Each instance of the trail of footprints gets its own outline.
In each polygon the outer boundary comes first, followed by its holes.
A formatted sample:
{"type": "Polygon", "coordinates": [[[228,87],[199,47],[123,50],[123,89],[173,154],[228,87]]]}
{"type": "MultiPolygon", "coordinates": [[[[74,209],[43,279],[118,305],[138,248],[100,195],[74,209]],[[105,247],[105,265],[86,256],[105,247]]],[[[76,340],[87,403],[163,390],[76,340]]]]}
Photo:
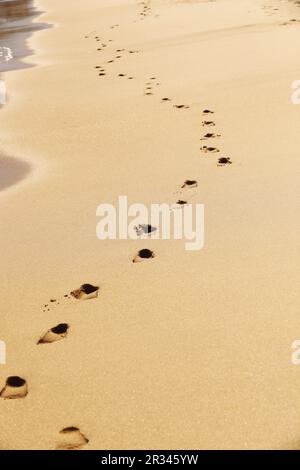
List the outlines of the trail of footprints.
{"type": "MultiPolygon", "coordinates": [[[[112,74],[117,77],[123,79],[133,80],[135,77],[123,70],[115,71],[115,65],[127,54],[138,54],[140,51],[136,49],[127,49],[120,47],[116,49],[109,48],[109,44],[115,40],[111,39],[105,40],[98,35],[93,34],[84,36],[85,39],[91,39],[100,44],[96,46],[96,51],[102,54],[108,52],[113,54],[109,57],[105,56],[102,61],[94,66],[95,69],[99,77],[104,78],[112,74]],[[112,71],[110,67],[113,67],[113,73],[112,71]]],[[[144,96],[154,96],[160,85],[159,79],[155,76],[147,77],[143,91],[144,96]]],[[[165,103],[169,102],[175,109],[189,109],[190,106],[182,103],[176,103],[172,98],[163,96],[161,99],[161,103],[165,103]]],[[[147,11],[150,7],[146,5],[147,2],[140,2],[143,6],[145,4],[145,8],[147,11]]],[[[110,28],[118,27],[120,25],[115,25],[110,28]]]]}
{"type": "MultiPolygon", "coordinates": [[[[72,426],[64,428],[59,432],[56,449],[59,450],[71,450],[80,449],[88,444],[89,440],[80,430],[78,427],[72,426]]],[[[8,376],[4,386],[0,391],[0,398],[8,400],[23,399],[27,396],[29,391],[27,382],[25,378],[18,376],[8,376]]],[[[54,326],[43,333],[37,342],[37,345],[42,345],[54,343],[67,337],[70,327],[70,325],[66,323],[61,323],[54,326]]],[[[72,298],[78,300],[87,300],[97,298],[99,291],[99,287],[87,283],[82,285],[68,294],[64,294],[63,298],[60,301],[68,301],[72,298]]],[[[48,311],[61,303],[56,299],[51,298],[48,304],[45,304],[42,308],[45,313],[45,307],[50,307],[46,309],[48,311]]]]}
{"type": "MultiPolygon", "coordinates": [[[[200,139],[204,143],[200,148],[200,153],[204,156],[220,154],[220,150],[215,142],[220,142],[222,135],[215,131],[216,123],[214,119],[214,111],[205,108],[202,112],[202,122],[203,134],[200,139]]],[[[96,299],[100,291],[100,287],[86,282],[78,288],[64,295],[61,299],[51,298],[42,308],[42,312],[48,312],[63,302],[82,301],[96,299]]],[[[67,450],[80,449],[88,444],[89,440],[77,426],[68,426],[58,432],[56,450],[67,450]]],[[[9,376],[0,392],[0,399],[24,399],[29,393],[28,385],[25,378],[18,376],[9,376]]],[[[41,347],[64,340],[68,337],[71,328],[68,323],[60,323],[53,326],[42,333],[36,344],[41,347]]],[[[94,65],[99,77],[105,77],[108,73],[108,67],[112,64],[116,64],[126,54],[138,54],[139,50],[119,48],[113,50],[113,56],[102,61],[102,65],[94,65]]],[[[179,191],[180,196],[177,201],[170,205],[170,210],[177,210],[189,203],[185,196],[191,190],[198,189],[198,181],[194,179],[187,179],[181,185],[179,191]]],[[[144,86],[144,96],[154,96],[159,89],[160,83],[156,75],[147,79],[144,86]]],[[[146,247],[135,253],[132,259],[133,264],[155,259],[155,253],[146,247]]],[[[141,224],[135,227],[137,237],[146,238],[154,233],[158,228],[148,224],[141,224]]],[[[93,35],[93,39],[97,43],[96,52],[103,53],[111,50],[110,44],[115,40],[104,41],[99,35],[93,35]]],[[[160,101],[171,105],[174,109],[183,110],[189,109],[190,105],[174,102],[173,98],[162,96],[160,101]]],[[[143,19],[151,14],[151,8],[150,1],[139,1],[140,10],[139,16],[143,19]]],[[[232,165],[231,157],[226,156],[220,156],[217,161],[217,166],[222,167],[232,165]]],[[[134,80],[133,76],[120,71],[116,73],[119,78],[134,80]]],[[[275,14],[277,9],[266,5],[265,10],[267,14],[275,14]]],[[[291,19],[283,25],[298,23],[298,20],[291,19]]],[[[111,30],[119,28],[119,24],[110,25],[111,30]]],[[[86,40],[92,35],[85,35],[86,40]]]]}
{"type": "MultiPolygon", "coordinates": [[[[64,294],[62,298],[52,298],[45,304],[41,307],[43,312],[48,312],[63,302],[84,301],[98,298],[100,290],[99,286],[86,283],[69,293],[64,294]]],[[[59,431],[57,439],[56,450],[69,450],[80,449],[88,444],[89,440],[81,430],[75,426],[68,426],[59,431]]],[[[23,399],[28,395],[29,391],[27,382],[24,377],[16,376],[9,376],[6,380],[5,384],[0,393],[0,398],[8,400],[17,399],[23,399]]],[[[50,328],[42,333],[36,344],[39,346],[52,344],[66,339],[70,330],[70,325],[67,323],[60,323],[50,328]]],[[[142,248],[132,258],[132,264],[134,264],[155,259],[155,253],[148,248],[142,248]]],[[[144,237],[151,236],[158,228],[148,224],[140,224],[135,227],[137,237],[144,237]]],[[[187,179],[181,185],[178,191],[181,197],[190,191],[198,188],[198,181],[194,179],[187,179]]],[[[206,117],[202,122],[203,128],[216,126],[215,122],[210,120],[206,120],[207,115],[211,115],[215,112],[206,109],[201,114],[206,117]]],[[[205,141],[212,141],[221,137],[221,135],[214,132],[205,132],[200,140],[205,141]]],[[[203,145],[200,150],[203,154],[212,154],[219,153],[219,148],[208,145],[203,145]]],[[[179,209],[188,203],[187,199],[178,199],[175,203],[170,205],[170,210],[179,209]]],[[[230,165],[232,163],[229,157],[220,157],[218,160],[218,166],[230,165]]],[[[152,80],[157,80],[154,76],[152,80]]]]}
{"type": "MultiPolygon", "coordinates": [[[[64,295],[60,299],[52,298],[41,307],[43,312],[49,312],[63,302],[82,301],[98,298],[100,287],[86,282],[78,288],[64,295]]],[[[215,141],[220,139],[222,135],[213,131],[216,124],[212,117],[214,112],[205,108],[202,113],[203,120],[201,124],[205,131],[200,140],[204,142],[200,150],[203,155],[217,154],[221,151],[214,145],[215,141]]],[[[58,434],[56,450],[80,449],[88,444],[89,440],[77,426],[70,426],[62,429],[58,434]]],[[[19,376],[11,376],[6,379],[5,385],[0,392],[0,399],[23,399],[27,396],[29,391],[26,379],[19,376]]],[[[41,347],[64,340],[68,337],[71,328],[68,323],[60,323],[42,332],[36,344],[41,347]]],[[[170,210],[177,210],[189,203],[185,197],[190,191],[198,188],[198,181],[194,179],[186,179],[179,188],[179,198],[170,206],[170,210]]],[[[138,54],[139,50],[119,48],[114,50],[114,56],[106,60],[105,65],[95,65],[99,77],[105,77],[108,72],[107,67],[121,59],[124,54],[138,54]]],[[[160,85],[159,79],[153,75],[146,80],[144,88],[144,96],[154,96],[160,85]]],[[[133,255],[132,262],[134,264],[155,259],[155,253],[147,248],[143,248],[133,255]]],[[[146,238],[154,233],[158,229],[148,224],[141,224],[135,227],[137,237],[146,238]]],[[[108,43],[114,42],[112,38],[105,42],[99,35],[93,35],[93,39],[97,43],[97,52],[111,50],[108,43]]],[[[174,102],[173,98],[163,96],[160,101],[169,104],[175,109],[181,110],[190,109],[188,105],[174,102]]],[[[142,8],[140,15],[145,17],[151,14],[150,2],[143,1],[139,3],[142,8]]],[[[217,166],[227,166],[232,163],[230,157],[224,156],[218,158],[217,166]]],[[[121,71],[117,73],[119,78],[133,79],[134,77],[121,71]]],[[[119,27],[119,24],[109,26],[112,30],[119,27]]],[[[87,40],[92,36],[86,35],[87,40]]]]}
{"type": "Polygon", "coordinates": [[[139,15],[141,20],[148,16],[150,16],[152,12],[151,4],[150,0],[145,0],[147,1],[142,1],[137,4],[140,6],[140,10],[139,15]]]}
{"type": "MultiPolygon", "coordinates": [[[[265,4],[262,8],[265,14],[265,15],[270,16],[278,15],[279,11],[280,13],[280,8],[276,7],[275,7],[271,4],[265,4]]],[[[279,24],[282,26],[284,26],[295,25],[300,24],[300,20],[298,19],[293,18],[279,24]]],[[[300,6],[300,2],[298,1],[296,1],[294,2],[296,6],[300,6]]]]}
{"type": "MultiPolygon", "coordinates": [[[[214,139],[222,137],[220,136],[222,135],[214,132],[207,132],[199,139],[202,141],[209,141],[207,145],[203,145],[199,150],[204,154],[216,154],[220,152],[219,148],[213,145],[209,145],[209,143],[215,140],[214,139]]],[[[214,114],[214,111],[208,109],[204,109],[202,113],[205,118],[202,122],[202,127],[206,128],[215,127],[216,125],[215,121],[207,119],[207,116],[214,114]]],[[[231,158],[226,156],[218,158],[217,166],[226,166],[232,164],[231,158]]]]}

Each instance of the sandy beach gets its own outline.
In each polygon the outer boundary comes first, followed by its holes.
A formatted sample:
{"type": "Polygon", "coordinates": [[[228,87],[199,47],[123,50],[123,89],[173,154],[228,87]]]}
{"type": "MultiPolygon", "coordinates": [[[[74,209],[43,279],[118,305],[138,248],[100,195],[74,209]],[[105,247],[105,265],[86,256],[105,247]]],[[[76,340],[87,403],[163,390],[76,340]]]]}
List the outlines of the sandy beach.
{"type": "Polygon", "coordinates": [[[133,0],[37,0],[41,14],[35,21],[53,25],[28,37],[28,49],[35,52],[23,60],[24,68],[3,73],[7,90],[7,103],[0,111],[0,180],[1,258],[0,339],[6,343],[6,364],[0,364],[0,391],[7,390],[0,399],[0,449],[55,449],[59,448],[114,449],[300,449],[300,367],[291,363],[292,343],[300,337],[299,293],[300,131],[300,107],[291,103],[292,83],[300,78],[300,9],[296,2],[275,0],[219,0],[213,1],[147,0],[143,3],[133,0]],[[96,208],[102,203],[118,204],[119,195],[127,195],[129,203],[174,203],[181,198],[205,205],[205,244],[201,251],[186,251],[183,240],[99,240],[96,235],[96,208]],[[69,294],[86,283],[99,287],[98,295],[85,301],[69,294]],[[5,381],[15,375],[27,382],[18,384],[23,396],[12,400],[5,381]],[[141,248],[153,250],[155,258],[132,264],[132,259],[141,248]],[[67,325],[59,341],[54,341],[52,327],[67,325]],[[197,180],[197,187],[186,192],[181,187],[186,180],[197,180]],[[45,335],[52,343],[37,344],[45,335]]]}

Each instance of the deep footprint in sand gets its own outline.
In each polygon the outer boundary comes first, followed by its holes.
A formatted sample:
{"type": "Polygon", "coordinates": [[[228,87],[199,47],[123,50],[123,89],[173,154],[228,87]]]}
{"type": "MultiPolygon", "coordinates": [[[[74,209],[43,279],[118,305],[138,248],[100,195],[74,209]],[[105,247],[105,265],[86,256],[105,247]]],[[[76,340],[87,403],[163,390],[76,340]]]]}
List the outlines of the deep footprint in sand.
{"type": "Polygon", "coordinates": [[[214,114],[214,111],[208,110],[210,109],[206,109],[201,112],[205,115],[210,114],[214,114]]]}
{"type": "Polygon", "coordinates": [[[185,189],[189,188],[190,189],[195,188],[199,185],[198,184],[196,180],[185,180],[185,181],[181,187],[183,189],[185,189]]]}
{"type": "Polygon", "coordinates": [[[152,259],[155,257],[154,252],[149,249],[142,249],[136,254],[132,261],[135,263],[147,260],[148,259],[152,259]]]}
{"type": "Polygon", "coordinates": [[[69,328],[69,325],[65,323],[62,323],[48,330],[39,340],[37,344],[46,344],[51,343],[62,340],[63,339],[67,336],[69,328]]]}
{"type": "Polygon", "coordinates": [[[214,147],[210,147],[204,146],[199,149],[204,153],[218,153],[219,151],[220,150],[214,147]]]}
{"type": "Polygon", "coordinates": [[[79,428],[72,426],[61,429],[59,436],[59,442],[56,448],[58,450],[73,450],[80,449],[88,443],[89,441],[85,435],[81,432],[79,428]]]}
{"type": "Polygon", "coordinates": [[[26,397],[28,393],[28,387],[25,379],[22,378],[18,376],[11,376],[7,378],[5,387],[1,390],[0,395],[1,398],[8,399],[17,399],[26,397]]]}
{"type": "Polygon", "coordinates": [[[203,127],[210,127],[215,126],[215,123],[212,121],[203,121],[202,124],[203,127]]]}
{"type": "Polygon", "coordinates": [[[79,300],[86,300],[99,297],[98,296],[99,290],[99,286],[94,286],[90,284],[82,284],[81,287],[75,290],[70,293],[73,297],[79,300]]]}
{"type": "Polygon", "coordinates": [[[231,159],[230,161],[230,157],[223,157],[219,158],[218,162],[218,166],[223,166],[227,165],[232,164],[231,159]]]}

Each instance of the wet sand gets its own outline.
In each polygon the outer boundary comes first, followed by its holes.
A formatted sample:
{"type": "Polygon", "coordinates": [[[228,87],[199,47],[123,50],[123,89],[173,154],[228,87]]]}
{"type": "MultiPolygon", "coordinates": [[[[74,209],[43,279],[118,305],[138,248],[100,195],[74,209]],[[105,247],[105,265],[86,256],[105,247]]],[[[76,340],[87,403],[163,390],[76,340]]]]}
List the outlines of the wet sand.
{"type": "Polygon", "coordinates": [[[0,57],[0,73],[3,72],[15,69],[33,66],[33,64],[26,64],[21,60],[33,54],[33,52],[28,45],[28,41],[32,33],[50,26],[36,21],[41,13],[37,8],[33,0],[13,0],[9,1],[5,0],[0,2],[0,51],[9,48],[13,56],[7,62],[4,57],[0,57]]]}
{"type": "Polygon", "coordinates": [[[14,185],[17,191],[0,195],[1,252],[1,339],[7,343],[7,364],[0,368],[1,449],[46,449],[69,448],[98,449],[299,449],[300,385],[299,368],[291,364],[291,344],[300,334],[299,299],[299,187],[300,107],[291,104],[291,83],[299,78],[300,34],[300,10],[292,2],[253,0],[187,1],[79,0],[68,2],[41,0],[42,20],[56,26],[36,33],[28,41],[37,67],[8,72],[5,77],[10,94],[9,104],[0,111],[1,149],[5,155],[17,155],[45,169],[38,178],[27,177],[27,185],[14,185]],[[189,200],[205,204],[205,247],[199,252],[186,252],[182,241],[129,240],[101,241],[96,238],[96,207],[103,202],[116,203],[121,194],[128,195],[129,202],[153,203],[189,200]],[[191,190],[183,187],[186,180],[198,182],[191,190]],[[143,248],[149,255],[132,263],[143,248]]]}
{"type": "MultiPolygon", "coordinates": [[[[29,39],[33,32],[51,26],[36,21],[41,12],[38,11],[32,0],[15,0],[9,1],[5,0],[0,2],[0,80],[2,81],[1,90],[4,90],[5,98],[0,100],[0,112],[4,105],[9,99],[9,90],[6,89],[3,73],[18,69],[34,67],[34,63],[25,63],[24,59],[29,56],[33,55],[33,51],[28,44],[29,39]]],[[[30,175],[32,167],[29,163],[15,157],[0,156],[0,191],[4,191],[20,182],[30,175]]]]}

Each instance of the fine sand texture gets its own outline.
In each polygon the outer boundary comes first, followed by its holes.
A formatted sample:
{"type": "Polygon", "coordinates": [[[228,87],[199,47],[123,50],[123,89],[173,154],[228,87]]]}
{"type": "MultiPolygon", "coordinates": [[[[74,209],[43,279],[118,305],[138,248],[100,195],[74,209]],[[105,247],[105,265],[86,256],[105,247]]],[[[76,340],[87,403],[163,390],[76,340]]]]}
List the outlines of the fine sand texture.
{"type": "Polygon", "coordinates": [[[45,12],[37,21],[54,24],[52,28],[36,32],[29,40],[28,48],[36,52],[24,62],[37,65],[4,74],[9,100],[0,112],[0,184],[1,256],[0,339],[7,343],[7,365],[0,365],[0,449],[292,449],[300,447],[300,367],[291,363],[291,343],[300,337],[299,289],[300,137],[300,106],[291,104],[292,82],[300,78],[300,22],[300,9],[293,1],[259,0],[174,1],[96,0],[39,0],[39,9],[45,12]],[[205,204],[205,245],[201,251],[186,251],[182,240],[99,240],[96,236],[96,207],[103,202],[117,204],[119,195],[127,195],[129,204],[188,201],[205,204]],[[142,257],[137,252],[150,249],[150,256],[142,257]]]}

